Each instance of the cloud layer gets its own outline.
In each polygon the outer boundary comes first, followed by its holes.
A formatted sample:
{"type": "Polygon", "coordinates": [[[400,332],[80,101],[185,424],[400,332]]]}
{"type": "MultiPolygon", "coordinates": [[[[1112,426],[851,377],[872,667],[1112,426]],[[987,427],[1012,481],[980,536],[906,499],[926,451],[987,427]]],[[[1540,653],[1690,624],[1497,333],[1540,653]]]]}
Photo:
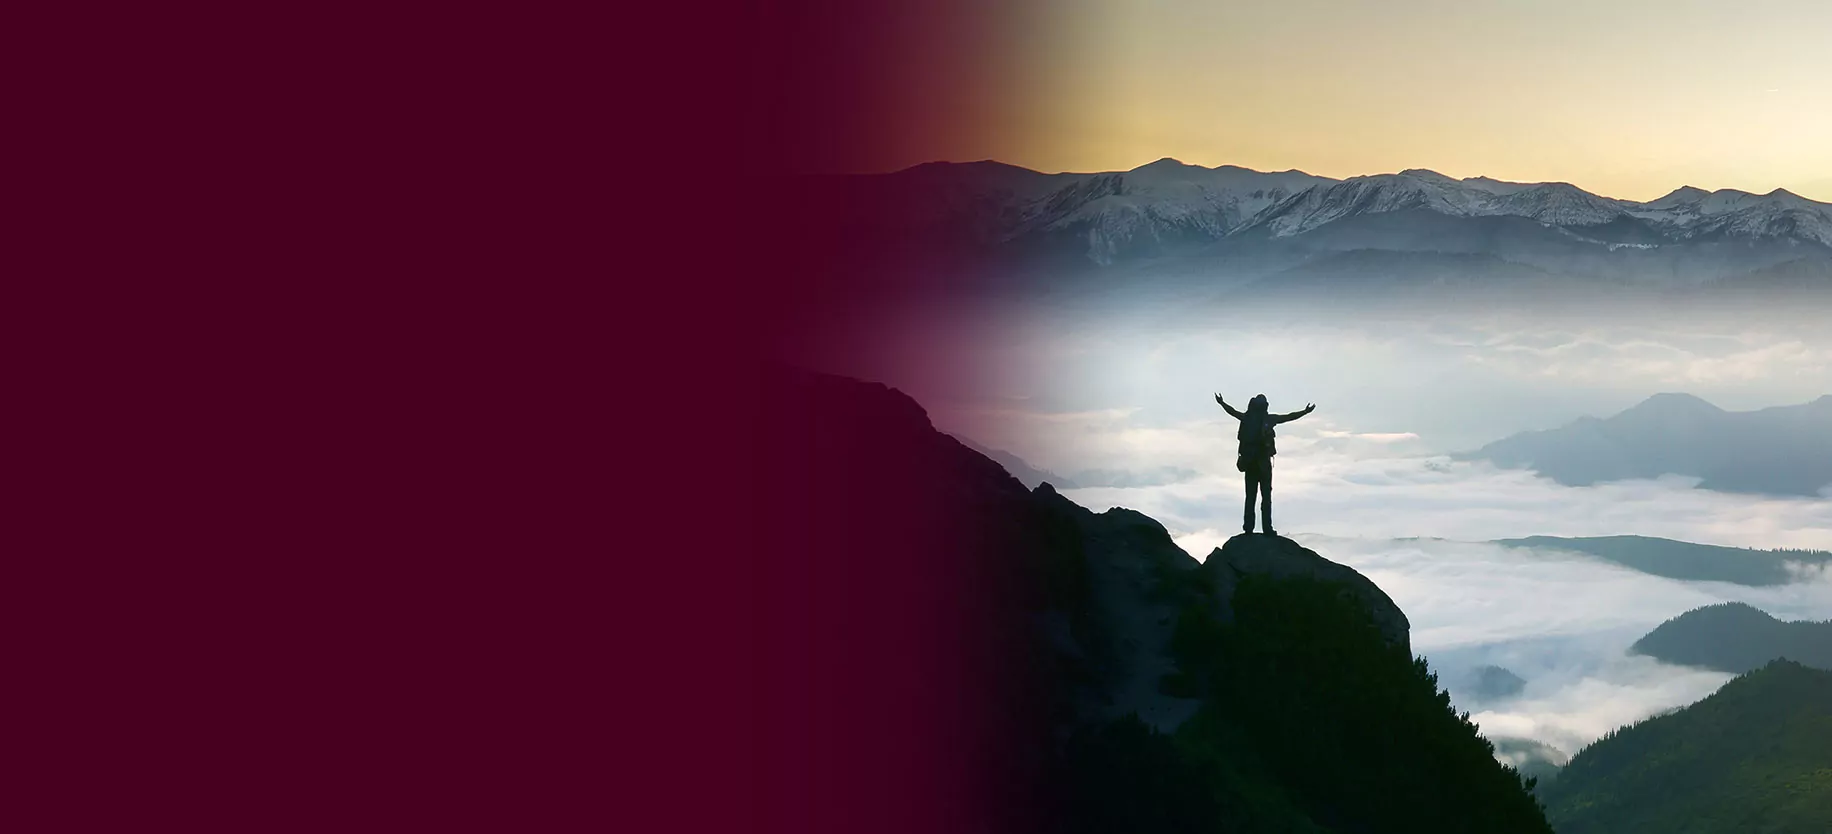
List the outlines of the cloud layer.
{"type": "MultiPolygon", "coordinates": [[[[1432,457],[1374,456],[1400,444],[1354,438],[1283,438],[1274,476],[1274,507],[1281,529],[1345,537],[1394,538],[1422,537],[1478,541],[1534,535],[1591,536],[1635,534],[1738,547],[1832,549],[1832,501],[1728,494],[1695,488],[1696,479],[1675,476],[1568,488],[1524,470],[1500,470],[1485,462],[1432,457]]],[[[1099,440],[1130,449],[1146,465],[1183,466],[1200,474],[1182,482],[1146,489],[1093,488],[1068,491],[1070,498],[1096,509],[1122,505],[1156,517],[1178,536],[1179,544],[1200,557],[1240,530],[1244,490],[1241,476],[1233,470],[1233,438],[1210,425],[1177,429],[1121,430],[1099,440]]]]}
{"type": "Polygon", "coordinates": [[[937,423],[970,422],[993,444],[1052,471],[1175,472],[1176,478],[1111,479],[1064,493],[1096,511],[1122,505],[1155,517],[1197,559],[1239,532],[1244,493],[1234,462],[1236,423],[1212,401],[1218,391],[1239,408],[1255,393],[1268,393],[1276,412],[1318,401],[1318,412],[1281,427],[1273,495],[1279,530],[1374,579],[1407,612],[1417,652],[1428,657],[1454,698],[1490,736],[1535,739],[1570,754],[1613,728],[1702,699],[1730,676],[1626,655],[1627,646],[1661,622],[1703,604],[1744,601],[1785,619],[1832,619],[1832,576],[1824,568],[1800,571],[1795,584],[1765,588],[1669,580],[1578,555],[1496,547],[1487,540],[1529,536],[1644,535],[1739,547],[1832,549],[1832,484],[1824,498],[1779,498],[1700,491],[1696,479],[1675,476],[1577,487],[1448,455],[1523,430],[1552,428],[1584,415],[1609,416],[1657,392],[1688,391],[1733,411],[1804,402],[1832,391],[1832,334],[1782,317],[1664,320],[1656,315],[1633,320],[1612,313],[1583,320],[1426,316],[1407,321],[1326,323],[1300,316],[1254,322],[1193,322],[1194,317],[1095,316],[1072,322],[1033,322],[1001,360],[1027,387],[991,407],[959,402],[937,413],[937,423]],[[1485,703],[1469,688],[1470,672],[1488,663],[1508,668],[1528,681],[1518,696],[1485,703]]]}

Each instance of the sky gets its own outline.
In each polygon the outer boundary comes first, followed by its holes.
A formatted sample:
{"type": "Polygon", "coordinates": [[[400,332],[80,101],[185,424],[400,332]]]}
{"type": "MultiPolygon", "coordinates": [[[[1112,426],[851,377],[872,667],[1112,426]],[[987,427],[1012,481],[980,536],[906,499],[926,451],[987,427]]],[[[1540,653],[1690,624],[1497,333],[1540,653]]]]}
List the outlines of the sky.
{"type": "Polygon", "coordinates": [[[975,127],[891,148],[871,165],[885,171],[925,161],[995,159],[1044,171],[1126,170],[1166,156],[1205,166],[1232,164],[1262,170],[1296,169],[1337,178],[1421,167],[1458,177],[1483,175],[1514,181],[1565,181],[1609,197],[1648,200],[1684,185],[1765,193],[1777,188],[1832,202],[1832,29],[1832,5],[1821,0],[1752,0],[1735,4],[1694,0],[1226,0],[1035,0],[984,25],[1001,29],[1000,79],[986,79],[1003,103],[959,110],[975,127]]]}

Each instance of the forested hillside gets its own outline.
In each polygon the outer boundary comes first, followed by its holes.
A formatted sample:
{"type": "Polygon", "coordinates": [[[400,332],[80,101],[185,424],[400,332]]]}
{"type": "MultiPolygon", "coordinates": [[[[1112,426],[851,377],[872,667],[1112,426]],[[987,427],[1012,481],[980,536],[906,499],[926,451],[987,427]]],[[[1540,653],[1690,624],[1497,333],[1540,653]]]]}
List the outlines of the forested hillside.
{"type": "Polygon", "coordinates": [[[1541,789],[1548,817],[1560,834],[1732,834],[1739,831],[1772,834],[1824,834],[1832,829],[1832,673],[1788,661],[1777,661],[1731,681],[1713,695],[1689,707],[1617,730],[1579,752],[1554,780],[1541,789]]]}

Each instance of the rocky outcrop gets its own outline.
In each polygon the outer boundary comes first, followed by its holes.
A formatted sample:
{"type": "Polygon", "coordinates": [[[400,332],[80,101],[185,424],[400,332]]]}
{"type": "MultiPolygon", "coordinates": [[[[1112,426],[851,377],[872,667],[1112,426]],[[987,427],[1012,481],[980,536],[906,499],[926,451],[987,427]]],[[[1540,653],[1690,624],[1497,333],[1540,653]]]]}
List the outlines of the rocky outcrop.
{"type": "Polygon", "coordinates": [[[1287,538],[1274,535],[1240,534],[1212,551],[1202,565],[1202,572],[1214,588],[1218,616],[1226,623],[1232,620],[1230,601],[1239,578],[1248,574],[1264,574],[1275,578],[1306,577],[1342,584],[1369,610],[1383,635],[1409,652],[1409,620],[1389,596],[1370,580],[1348,566],[1333,562],[1287,538]]]}
{"type": "Polygon", "coordinates": [[[1132,713],[1163,732],[1174,729],[1194,714],[1200,702],[1164,693],[1162,681],[1178,669],[1169,646],[1185,596],[1180,590],[1198,582],[1212,588],[1213,612],[1220,622],[1231,622],[1233,589],[1242,575],[1259,574],[1276,578],[1307,577],[1342,585],[1369,610],[1384,637],[1409,650],[1409,623],[1404,614],[1378,586],[1348,566],[1336,563],[1281,536],[1239,535],[1200,563],[1175,544],[1164,525],[1137,511],[1116,507],[1097,514],[1066,499],[1045,483],[1032,493],[1055,517],[1070,520],[1079,536],[1094,613],[1096,647],[1055,643],[1079,657],[1097,658],[1101,681],[1097,694],[1084,692],[1076,710],[1084,720],[1109,720],[1132,713]]]}
{"type": "Polygon", "coordinates": [[[1101,658],[1102,686],[1099,698],[1081,698],[1078,711],[1085,720],[1108,720],[1135,713],[1147,724],[1169,732],[1194,714],[1200,702],[1162,693],[1161,680],[1177,670],[1169,648],[1178,613],[1175,595],[1169,592],[1179,576],[1194,575],[1200,565],[1173,542],[1167,530],[1158,522],[1136,511],[1117,507],[1097,514],[1066,499],[1045,482],[1033,494],[1056,514],[1071,520],[1079,534],[1101,644],[1089,653],[1101,658]]]}
{"type": "MultiPolygon", "coordinates": [[[[1343,584],[1372,614],[1384,637],[1409,649],[1408,620],[1388,596],[1364,576],[1280,536],[1237,535],[1201,563],[1177,545],[1164,525],[1134,509],[1116,508],[1097,513],[1071,502],[1047,482],[1030,491],[992,460],[932,426],[920,404],[887,386],[817,374],[791,373],[778,381],[806,409],[798,419],[812,444],[801,460],[829,461],[805,487],[831,493],[822,503],[841,512],[818,530],[858,542],[899,530],[908,545],[904,560],[914,572],[892,585],[930,584],[929,572],[949,577],[947,584],[974,591],[982,627],[1006,631],[1029,622],[1028,652],[1047,658],[1056,696],[1068,700],[1069,723],[1108,721],[1131,713],[1163,732],[1177,728],[1197,711],[1198,700],[1165,694],[1163,680],[1179,671],[1169,645],[1193,587],[1206,587],[1201,597],[1220,622],[1231,622],[1233,590],[1240,576],[1307,577],[1343,584]],[[923,486],[894,496],[853,489],[873,482],[923,486]]],[[[856,572],[856,563],[832,569],[856,572]]]]}
{"type": "Polygon", "coordinates": [[[757,468],[777,481],[774,491],[758,497],[757,536],[783,554],[751,569],[758,618],[747,640],[760,670],[751,694],[767,732],[760,759],[826,793],[880,799],[919,784],[930,801],[915,810],[927,830],[1351,830],[1344,821],[1373,820],[1353,830],[1391,830],[1422,813],[1396,810],[1380,796],[1426,797],[1423,818],[1473,821],[1459,829],[1548,834],[1537,808],[1470,725],[1450,713],[1423,665],[1383,642],[1407,646],[1406,617],[1365,577],[1282,538],[1241,536],[1198,564],[1155,519],[1125,508],[1092,513],[1043,484],[1031,491],[986,456],[935,430],[918,404],[892,388],[815,374],[784,372],[759,389],[757,468]],[[1320,579],[1323,583],[1253,581],[1259,577],[1320,579]]]}

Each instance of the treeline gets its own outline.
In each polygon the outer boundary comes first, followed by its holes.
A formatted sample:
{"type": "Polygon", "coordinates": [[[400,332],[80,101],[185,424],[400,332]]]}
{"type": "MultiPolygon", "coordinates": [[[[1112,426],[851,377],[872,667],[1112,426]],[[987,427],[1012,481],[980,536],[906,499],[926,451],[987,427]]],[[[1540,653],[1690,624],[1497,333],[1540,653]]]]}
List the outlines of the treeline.
{"type": "Polygon", "coordinates": [[[1559,834],[1663,834],[1680,831],[1704,834],[1761,831],[1771,834],[1821,834],[1832,829],[1832,673],[1785,661],[1777,661],[1725,684],[1717,693],[1687,708],[1645,719],[1612,731],[1575,755],[1557,778],[1540,789],[1559,834]]]}

